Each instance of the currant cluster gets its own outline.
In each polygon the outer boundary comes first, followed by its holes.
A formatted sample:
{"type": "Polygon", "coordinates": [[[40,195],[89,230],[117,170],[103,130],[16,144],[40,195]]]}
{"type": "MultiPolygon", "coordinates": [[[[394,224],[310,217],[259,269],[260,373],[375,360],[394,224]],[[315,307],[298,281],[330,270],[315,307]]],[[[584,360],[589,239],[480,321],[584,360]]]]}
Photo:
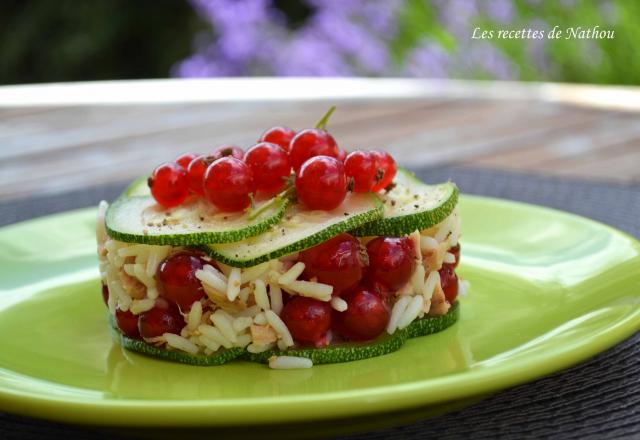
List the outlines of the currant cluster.
{"type": "Polygon", "coordinates": [[[326,123],[334,110],[333,106],[315,127],[298,132],[286,127],[276,126],[265,131],[255,145],[245,152],[237,146],[223,145],[207,156],[189,153],[180,156],[173,162],[162,164],[155,169],[148,181],[151,192],[156,201],[167,208],[181,205],[190,196],[204,197],[221,210],[233,212],[243,210],[250,206],[252,198],[268,198],[285,190],[293,184],[299,201],[308,209],[331,210],[342,204],[349,190],[356,192],[377,192],[387,187],[396,175],[396,163],[389,153],[378,151],[355,151],[349,154],[339,148],[334,138],[326,129],[326,123]]]}

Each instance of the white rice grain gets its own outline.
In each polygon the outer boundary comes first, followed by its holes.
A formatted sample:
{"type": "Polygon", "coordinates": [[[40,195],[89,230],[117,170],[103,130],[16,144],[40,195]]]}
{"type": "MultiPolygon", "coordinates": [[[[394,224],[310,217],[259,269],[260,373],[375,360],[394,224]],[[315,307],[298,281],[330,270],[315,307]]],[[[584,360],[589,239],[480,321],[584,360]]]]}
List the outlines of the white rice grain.
{"type": "Polygon", "coordinates": [[[198,346],[189,340],[181,336],[171,333],[164,333],[163,336],[166,340],[167,344],[171,347],[178,349],[191,354],[197,354],[199,350],[198,346]]]}
{"type": "Polygon", "coordinates": [[[440,276],[438,271],[433,271],[429,273],[426,279],[424,287],[424,291],[423,295],[425,299],[430,301],[437,286],[440,282],[440,276]]]}
{"type": "Polygon", "coordinates": [[[283,302],[282,291],[277,284],[274,283],[269,285],[269,296],[271,308],[276,314],[280,315],[283,307],[283,302]]]}
{"type": "Polygon", "coordinates": [[[439,244],[433,237],[427,236],[421,236],[420,239],[420,248],[422,253],[424,253],[437,249],[437,248],[439,244]]]}
{"type": "Polygon", "coordinates": [[[246,286],[241,289],[239,294],[238,297],[245,305],[252,291],[251,287],[247,286],[246,286]]]}
{"type": "Polygon", "coordinates": [[[305,264],[301,262],[298,262],[292,266],[288,271],[279,277],[278,283],[281,285],[288,285],[295,281],[301,275],[305,268],[305,264]]]}
{"type": "Polygon", "coordinates": [[[403,296],[395,303],[392,309],[391,315],[387,327],[387,334],[393,334],[397,328],[398,323],[400,319],[404,313],[408,305],[411,301],[411,297],[407,296],[403,296]]]}
{"type": "Polygon", "coordinates": [[[417,264],[411,279],[411,284],[413,289],[413,293],[420,295],[424,295],[425,277],[425,267],[421,264],[417,264]]]}
{"type": "Polygon", "coordinates": [[[226,293],[227,289],[227,284],[219,278],[209,271],[205,270],[198,270],[195,274],[196,278],[198,278],[202,283],[206,284],[215,290],[221,293],[226,293]]]}
{"type": "Polygon", "coordinates": [[[260,345],[255,344],[251,343],[246,348],[248,352],[253,353],[260,353],[268,350],[274,347],[274,344],[260,345]]]}
{"type": "Polygon", "coordinates": [[[341,298],[336,296],[331,299],[331,305],[333,309],[339,312],[342,312],[347,310],[348,306],[347,302],[341,298]]]}
{"type": "Polygon", "coordinates": [[[135,315],[138,315],[142,313],[152,309],[155,304],[155,299],[146,298],[146,299],[137,300],[133,300],[131,305],[129,311],[135,315]]]}
{"type": "Polygon", "coordinates": [[[256,305],[252,305],[254,306],[249,307],[246,309],[239,312],[234,316],[238,317],[249,317],[253,319],[260,311],[260,308],[256,305]]]}
{"type": "Polygon", "coordinates": [[[407,306],[405,310],[398,321],[397,326],[398,329],[403,329],[416,319],[421,312],[424,305],[424,296],[418,295],[413,297],[407,306]]]}
{"type": "Polygon", "coordinates": [[[275,331],[278,336],[284,341],[287,346],[292,346],[294,342],[292,337],[286,325],[279,316],[275,314],[272,310],[269,310],[264,313],[269,324],[275,331]]]}
{"type": "Polygon", "coordinates": [[[286,343],[281,339],[278,339],[276,343],[277,346],[279,350],[283,351],[288,349],[288,347],[286,343]]]}
{"type": "Polygon", "coordinates": [[[309,358],[290,356],[272,356],[269,360],[269,367],[273,369],[301,369],[310,368],[313,366],[313,362],[309,358]]]}
{"type": "Polygon", "coordinates": [[[187,326],[188,330],[192,332],[196,330],[201,323],[203,308],[202,310],[202,305],[200,301],[195,301],[192,305],[188,315],[187,316],[187,326]]]}
{"type": "Polygon", "coordinates": [[[227,291],[226,290],[227,296],[228,301],[234,301],[239,294],[241,286],[241,270],[238,268],[232,268],[228,278],[227,291]]]}
{"type": "Polygon", "coordinates": [[[243,347],[243,348],[250,344],[252,340],[250,334],[246,333],[245,334],[239,335],[235,344],[235,345],[239,347],[243,347]]]}
{"type": "Polygon", "coordinates": [[[225,347],[226,348],[231,348],[233,345],[230,340],[229,340],[224,336],[222,334],[218,328],[208,325],[202,325],[198,326],[198,331],[203,335],[208,338],[225,347]]]}
{"type": "Polygon", "coordinates": [[[237,335],[233,328],[232,321],[233,323],[233,318],[229,314],[222,310],[218,309],[210,316],[210,320],[214,323],[215,327],[219,329],[223,336],[233,343],[237,342],[237,335]]]}
{"type": "Polygon", "coordinates": [[[255,316],[253,320],[255,324],[260,325],[265,325],[267,324],[267,320],[264,312],[261,312],[256,315],[255,316]]]}
{"type": "Polygon", "coordinates": [[[134,267],[134,273],[136,278],[141,282],[148,288],[156,285],[155,279],[153,277],[149,277],[146,272],[144,265],[136,263],[134,267]]]}
{"type": "Polygon", "coordinates": [[[455,255],[449,252],[446,252],[444,255],[443,259],[443,263],[451,264],[455,263],[456,260],[455,255]]]}
{"type": "Polygon", "coordinates": [[[159,293],[156,287],[151,287],[147,288],[147,297],[151,299],[157,299],[159,295],[159,293]]]}
{"type": "Polygon", "coordinates": [[[333,286],[326,284],[308,281],[293,281],[285,286],[299,295],[316,299],[327,302],[331,300],[331,295],[333,291],[333,286]]]}
{"type": "Polygon", "coordinates": [[[265,283],[261,279],[257,279],[254,283],[254,297],[257,305],[263,310],[270,310],[270,305],[265,283]]]}
{"type": "Polygon", "coordinates": [[[232,323],[233,328],[236,333],[240,333],[247,329],[248,328],[253,324],[253,319],[249,317],[238,317],[233,320],[233,325],[232,323]]]}
{"type": "Polygon", "coordinates": [[[220,348],[221,344],[220,344],[214,340],[203,334],[198,337],[201,344],[205,346],[206,348],[212,352],[216,351],[220,348]]]}
{"type": "Polygon", "coordinates": [[[243,271],[241,275],[241,284],[245,284],[256,280],[261,277],[264,273],[266,273],[269,268],[269,262],[265,262],[249,268],[243,271]]]}

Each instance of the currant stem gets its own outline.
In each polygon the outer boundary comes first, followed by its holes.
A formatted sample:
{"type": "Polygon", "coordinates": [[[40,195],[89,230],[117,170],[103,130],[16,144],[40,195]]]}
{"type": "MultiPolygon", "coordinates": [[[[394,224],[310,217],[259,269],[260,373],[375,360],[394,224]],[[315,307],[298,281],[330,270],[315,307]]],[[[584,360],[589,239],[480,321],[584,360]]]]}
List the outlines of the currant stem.
{"type": "Polygon", "coordinates": [[[247,219],[250,220],[254,219],[271,207],[276,203],[283,199],[288,198],[293,194],[294,188],[292,187],[287,188],[287,189],[271,199],[271,200],[265,203],[257,209],[255,209],[255,205],[253,203],[247,210],[247,219]]]}
{"type": "Polygon", "coordinates": [[[333,113],[336,109],[336,105],[332,106],[331,106],[321,119],[318,122],[315,127],[316,128],[325,130],[328,123],[329,119],[333,113]]]}

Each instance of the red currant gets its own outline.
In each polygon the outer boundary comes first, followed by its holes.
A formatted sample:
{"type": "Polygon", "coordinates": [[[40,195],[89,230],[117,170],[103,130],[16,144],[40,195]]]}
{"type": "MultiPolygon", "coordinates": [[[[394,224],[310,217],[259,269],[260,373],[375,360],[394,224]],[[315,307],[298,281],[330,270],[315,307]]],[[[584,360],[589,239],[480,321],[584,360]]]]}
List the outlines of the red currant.
{"type": "Polygon", "coordinates": [[[214,160],[212,156],[202,155],[193,159],[187,168],[187,177],[189,189],[194,193],[204,197],[204,191],[203,182],[205,173],[208,167],[214,160]]]}
{"type": "Polygon", "coordinates": [[[347,311],[341,312],[334,311],[333,316],[334,328],[346,339],[362,341],[374,339],[384,331],[388,323],[390,317],[388,309],[383,300],[372,291],[364,287],[360,287],[344,297],[348,305],[347,311]]]}
{"type": "Polygon", "coordinates": [[[182,311],[188,311],[193,303],[201,299],[204,295],[203,287],[195,274],[199,270],[207,263],[199,254],[187,251],[183,251],[172,255],[161,262],[157,270],[156,277],[159,294],[167,300],[179,306],[182,311]]]}
{"type": "Polygon", "coordinates": [[[287,151],[289,150],[289,146],[291,141],[296,135],[295,131],[287,127],[277,126],[269,129],[264,132],[261,136],[258,142],[267,142],[275,144],[287,151]]]}
{"type": "Polygon", "coordinates": [[[320,342],[331,326],[331,307],[329,303],[306,297],[297,296],[290,299],[283,308],[281,313],[281,317],[289,330],[292,336],[297,342],[314,344],[320,342]]]}
{"type": "Polygon", "coordinates": [[[348,155],[347,151],[340,149],[339,152],[337,159],[344,163],[348,155]]]}
{"type": "Polygon", "coordinates": [[[192,160],[199,156],[197,153],[186,153],[179,156],[179,157],[175,159],[175,162],[186,170],[192,160]]]}
{"type": "Polygon", "coordinates": [[[115,316],[117,325],[121,332],[126,336],[130,338],[136,339],[140,339],[140,333],[138,329],[138,317],[129,311],[123,311],[119,309],[116,309],[115,316]]]}
{"type": "Polygon", "coordinates": [[[109,290],[107,285],[106,284],[102,284],[102,297],[104,304],[108,306],[109,290]]]}
{"type": "Polygon", "coordinates": [[[370,153],[376,158],[377,164],[377,168],[382,171],[382,176],[377,183],[373,186],[373,191],[377,192],[385,188],[391,184],[397,172],[397,167],[395,161],[392,156],[385,152],[379,151],[374,151],[370,153]]]}
{"type": "Polygon", "coordinates": [[[189,193],[186,171],[183,167],[175,163],[164,163],[156,168],[148,180],[148,184],[150,188],[151,193],[156,201],[165,207],[169,208],[177,206],[184,202],[189,193]]]}
{"type": "Polygon", "coordinates": [[[448,252],[453,254],[455,258],[455,262],[450,265],[455,269],[458,265],[460,260],[460,245],[459,243],[455,246],[451,247],[448,251],[448,252]]]}
{"type": "Polygon", "coordinates": [[[340,205],[346,197],[347,189],[347,182],[343,164],[335,158],[326,156],[316,156],[307,160],[300,169],[295,178],[295,184],[299,200],[310,209],[330,210],[334,209],[340,205]]]}
{"type": "Polygon", "coordinates": [[[165,333],[170,333],[179,334],[185,325],[185,321],[178,308],[173,304],[158,301],[155,308],[140,314],[138,321],[138,328],[141,336],[145,338],[151,338],[161,336],[165,333]]]}
{"type": "Polygon", "coordinates": [[[308,159],[317,156],[327,156],[335,158],[339,158],[340,151],[333,137],[327,131],[320,129],[307,129],[298,133],[292,140],[290,145],[289,152],[292,167],[297,172],[308,159]]]}
{"type": "Polygon", "coordinates": [[[443,265],[439,272],[440,276],[441,286],[443,291],[446,298],[449,303],[453,303],[458,295],[458,278],[452,266],[450,265],[443,265]]]}
{"type": "Polygon", "coordinates": [[[369,261],[368,277],[374,282],[382,283],[392,290],[398,290],[410,280],[416,265],[416,260],[415,249],[413,241],[408,237],[394,238],[396,237],[378,237],[367,244],[367,249],[369,261]]]}
{"type": "Polygon", "coordinates": [[[251,201],[250,194],[255,193],[256,189],[252,171],[250,167],[241,160],[233,157],[223,157],[213,162],[208,168],[205,174],[204,181],[204,190],[206,198],[215,205],[222,211],[240,211],[248,207],[251,201]]]}
{"type": "Polygon", "coordinates": [[[378,171],[377,166],[377,162],[375,158],[370,152],[362,151],[354,151],[348,155],[345,161],[345,172],[348,178],[353,179],[353,191],[361,193],[364,192],[370,192],[376,183],[376,179],[378,171]]]}
{"type": "Polygon", "coordinates": [[[239,147],[231,145],[223,145],[216,148],[212,154],[213,161],[223,157],[229,157],[227,156],[233,157],[237,159],[242,160],[244,156],[244,151],[239,147]]]}
{"type": "Polygon", "coordinates": [[[279,146],[273,143],[261,142],[249,149],[245,155],[244,161],[252,170],[257,190],[267,194],[274,194],[282,190],[286,185],[286,180],[290,175],[291,169],[289,157],[286,151],[279,146]]]}
{"type": "Polygon", "coordinates": [[[362,277],[364,264],[361,255],[360,242],[354,237],[347,233],[343,233],[318,245],[301,252],[298,259],[306,265],[303,275],[306,279],[317,278],[318,282],[334,286],[333,294],[337,295],[356,286],[362,277]]]}

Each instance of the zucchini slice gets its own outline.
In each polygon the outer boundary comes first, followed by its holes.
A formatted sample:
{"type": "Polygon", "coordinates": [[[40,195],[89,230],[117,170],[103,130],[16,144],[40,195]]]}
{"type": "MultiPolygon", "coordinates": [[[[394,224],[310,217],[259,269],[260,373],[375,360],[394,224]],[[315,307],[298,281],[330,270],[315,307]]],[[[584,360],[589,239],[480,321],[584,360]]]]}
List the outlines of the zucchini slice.
{"type": "Polygon", "coordinates": [[[257,205],[255,210],[260,213],[250,220],[246,212],[228,213],[219,211],[211,204],[201,199],[195,199],[175,208],[167,209],[160,206],[151,196],[130,196],[145,190],[136,180],[125,192],[122,196],[109,206],[106,216],[106,226],[109,236],[120,241],[156,245],[192,246],[213,243],[222,243],[239,241],[264,232],[280,221],[288,205],[288,200],[280,196],[257,205]],[[264,205],[265,209],[258,211],[264,205]]]}
{"type": "Polygon", "coordinates": [[[457,187],[452,181],[436,185],[428,185],[416,178],[414,174],[403,168],[399,168],[395,180],[394,178],[395,187],[387,193],[380,196],[384,205],[384,218],[367,224],[355,229],[352,233],[357,236],[401,236],[409,234],[417,230],[427,229],[439,223],[451,214],[457,204],[459,192],[457,187]]]}
{"type": "Polygon", "coordinates": [[[370,193],[362,194],[350,193],[339,207],[331,211],[302,211],[296,204],[289,207],[279,224],[273,226],[267,232],[236,243],[210,244],[204,247],[205,252],[218,261],[234,267],[250,267],[275,258],[309,248],[341,233],[378,219],[383,216],[383,205],[377,196],[370,193]]]}
{"type": "Polygon", "coordinates": [[[132,339],[122,335],[116,327],[113,317],[109,314],[113,338],[126,349],[157,358],[198,366],[209,366],[220,365],[237,358],[253,362],[268,363],[269,357],[282,355],[304,357],[311,359],[314,365],[321,364],[349,362],[375,357],[390,353],[399,350],[407,339],[436,333],[445,330],[459,320],[459,302],[455,301],[446,315],[427,317],[413,321],[409,326],[402,330],[398,330],[392,335],[385,334],[374,341],[362,343],[342,343],[322,348],[295,348],[283,351],[277,350],[270,350],[260,353],[250,353],[242,348],[222,349],[210,355],[194,355],[179,351],[170,351],[153,346],[141,340],[132,339]]]}

